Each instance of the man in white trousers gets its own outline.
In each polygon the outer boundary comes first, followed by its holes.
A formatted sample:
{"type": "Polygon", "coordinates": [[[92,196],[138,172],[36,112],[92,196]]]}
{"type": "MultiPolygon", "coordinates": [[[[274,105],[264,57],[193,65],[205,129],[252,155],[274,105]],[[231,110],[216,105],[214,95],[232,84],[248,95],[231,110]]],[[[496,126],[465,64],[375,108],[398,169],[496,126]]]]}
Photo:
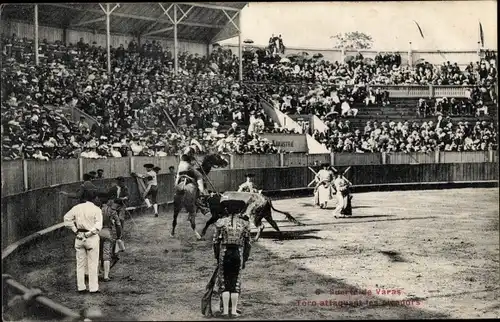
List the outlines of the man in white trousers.
{"type": "Polygon", "coordinates": [[[76,255],[76,264],[77,288],[79,293],[83,293],[87,291],[85,280],[85,268],[87,265],[89,280],[89,285],[88,290],[91,294],[99,292],[98,279],[99,255],[99,232],[102,228],[103,222],[102,212],[100,208],[95,205],[92,201],[96,199],[96,194],[91,191],[85,191],[82,197],[83,202],[75,206],[64,215],[65,226],[71,229],[76,235],[75,243],[76,255]]]}

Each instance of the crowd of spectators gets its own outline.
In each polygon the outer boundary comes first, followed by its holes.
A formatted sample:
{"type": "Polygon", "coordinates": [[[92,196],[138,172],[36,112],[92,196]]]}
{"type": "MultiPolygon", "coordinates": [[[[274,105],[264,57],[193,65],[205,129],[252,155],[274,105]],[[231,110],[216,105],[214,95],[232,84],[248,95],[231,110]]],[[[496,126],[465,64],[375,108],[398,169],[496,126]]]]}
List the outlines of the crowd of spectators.
{"type": "Polygon", "coordinates": [[[305,57],[279,58],[284,46],[281,37],[272,37],[274,48],[272,53],[259,50],[244,59],[246,76],[255,81],[272,81],[272,83],[241,86],[235,80],[238,70],[238,59],[231,51],[217,47],[207,57],[185,52],[178,55],[179,73],[175,75],[173,56],[169,50],[164,50],[159,42],[146,40],[140,47],[134,40],[125,47],[112,48],[112,72],[108,76],[105,48],[96,44],[87,44],[81,39],[77,44],[49,43],[43,39],[40,45],[40,65],[34,66],[32,41],[10,37],[2,37],[2,147],[4,159],[33,158],[44,160],[56,158],[84,157],[91,158],[116,157],[131,155],[157,156],[175,154],[194,139],[207,149],[214,148],[226,153],[275,153],[279,151],[267,140],[260,136],[264,131],[286,133],[268,118],[259,104],[261,98],[265,98],[286,114],[314,114],[321,117],[336,116],[355,116],[358,112],[354,104],[390,104],[388,93],[375,89],[367,89],[365,85],[391,83],[427,84],[432,83],[475,84],[479,90],[472,91],[470,100],[462,101],[444,99],[436,102],[419,102],[418,111],[426,115],[468,114],[489,113],[482,103],[481,95],[488,93],[496,101],[495,85],[496,79],[495,67],[486,62],[471,64],[463,71],[448,62],[439,67],[424,63],[411,70],[401,65],[401,57],[393,53],[377,55],[374,60],[366,59],[360,54],[342,63],[305,57]],[[84,117],[78,122],[72,122],[72,111],[76,108],[95,118],[97,122],[90,127],[84,117]],[[298,82],[302,84],[282,84],[286,82],[298,82]]]}
{"type": "Polygon", "coordinates": [[[369,153],[374,152],[406,152],[459,151],[484,151],[497,149],[497,130],[492,122],[478,121],[474,124],[467,122],[459,122],[455,125],[449,117],[438,116],[437,120],[421,123],[407,121],[403,122],[376,122],[368,121],[363,131],[358,129],[352,130],[349,120],[328,122],[329,130],[324,133],[314,132],[315,139],[324,144],[333,152],[369,153]]]}
{"type": "Polygon", "coordinates": [[[365,87],[357,86],[347,87],[349,86],[319,85],[301,85],[297,84],[293,85],[281,84],[255,84],[254,88],[261,93],[264,99],[271,103],[278,109],[286,114],[313,114],[320,117],[333,115],[334,116],[356,116],[357,110],[353,104],[367,104],[368,94],[365,87]]]}
{"type": "Polygon", "coordinates": [[[375,84],[401,84],[470,85],[469,90],[473,94],[465,100],[442,98],[435,100],[420,99],[417,110],[420,115],[464,115],[479,116],[480,113],[488,115],[485,99],[497,103],[496,84],[496,71],[495,64],[486,60],[470,64],[462,71],[457,64],[447,62],[440,66],[434,66],[426,62],[419,62],[413,69],[401,66],[401,56],[393,53],[378,54],[374,60],[364,59],[361,53],[342,64],[323,60],[298,58],[292,62],[288,59],[281,59],[277,56],[267,56],[261,63],[262,68],[258,68],[260,51],[247,71],[256,83],[251,85],[264,94],[266,99],[286,114],[314,114],[320,117],[329,116],[356,116],[360,105],[374,105],[385,106],[390,105],[389,92],[369,86],[375,84]],[[293,83],[278,82],[281,78],[293,83]]]}
{"type": "Polygon", "coordinates": [[[479,84],[485,80],[495,83],[496,79],[496,66],[486,59],[472,64],[462,71],[457,63],[446,62],[441,65],[434,65],[424,61],[417,61],[414,67],[401,65],[401,56],[397,54],[377,54],[375,59],[366,58],[360,53],[354,56],[347,56],[344,62],[324,60],[319,56],[310,56],[306,53],[289,55],[285,57],[278,55],[270,55],[261,50],[255,50],[252,55],[245,55],[244,66],[245,77],[248,81],[259,82],[317,83],[327,84],[366,85],[382,84],[389,85],[472,85],[479,84]]]}
{"type": "Polygon", "coordinates": [[[197,139],[207,148],[227,139],[221,124],[237,123],[245,134],[230,145],[242,153],[261,152],[273,152],[272,144],[259,136],[265,128],[273,125],[259,107],[257,96],[240,87],[230,75],[234,67],[234,56],[220,48],[213,51],[209,59],[182,52],[179,56],[179,74],[175,75],[172,68],[173,61],[168,51],[163,51],[159,43],[147,41],[141,48],[132,42],[126,49],[122,46],[113,51],[112,72],[109,76],[106,72],[105,50],[95,44],[89,45],[81,41],[74,45],[52,44],[42,41],[41,49],[42,63],[37,67],[27,54],[18,55],[18,48],[30,48],[31,42],[21,41],[14,37],[7,39],[3,38],[2,103],[2,147],[7,158],[33,157],[38,159],[75,157],[79,155],[93,158],[128,155],[130,150],[133,155],[159,155],[176,153],[192,139],[197,139]],[[96,118],[97,122],[91,127],[83,119],[77,123],[71,121],[71,112],[75,107],[96,118]],[[178,132],[174,131],[171,121],[175,124],[178,132]]]}
{"type": "Polygon", "coordinates": [[[482,115],[489,115],[488,109],[488,105],[484,103],[485,100],[492,99],[491,92],[489,98],[486,91],[480,90],[483,88],[477,86],[467,91],[467,97],[463,98],[448,98],[446,97],[431,99],[420,98],[417,104],[417,113],[419,117],[436,116],[471,116],[478,117],[482,115]]]}

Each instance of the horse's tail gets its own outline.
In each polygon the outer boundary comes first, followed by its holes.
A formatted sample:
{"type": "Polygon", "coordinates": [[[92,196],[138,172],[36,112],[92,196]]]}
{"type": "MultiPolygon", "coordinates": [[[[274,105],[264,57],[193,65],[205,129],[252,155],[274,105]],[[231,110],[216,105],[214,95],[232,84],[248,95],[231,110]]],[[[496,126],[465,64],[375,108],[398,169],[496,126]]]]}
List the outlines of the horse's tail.
{"type": "Polygon", "coordinates": [[[272,210],[276,211],[277,212],[285,215],[287,220],[298,225],[304,225],[304,224],[300,222],[296,219],[288,212],[281,211],[275,208],[274,207],[272,203],[271,199],[268,199],[270,205],[272,210]]]}

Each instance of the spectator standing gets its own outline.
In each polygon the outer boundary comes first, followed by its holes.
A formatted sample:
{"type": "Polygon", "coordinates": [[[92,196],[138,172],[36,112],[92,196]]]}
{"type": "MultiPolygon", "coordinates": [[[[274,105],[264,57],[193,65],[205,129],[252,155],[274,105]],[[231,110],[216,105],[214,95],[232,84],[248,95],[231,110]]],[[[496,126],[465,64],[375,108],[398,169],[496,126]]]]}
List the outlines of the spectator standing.
{"type": "Polygon", "coordinates": [[[92,202],[96,197],[94,193],[87,191],[83,196],[83,203],[77,205],[64,215],[64,220],[66,227],[70,229],[75,233],[76,237],[74,245],[76,250],[76,265],[77,287],[79,293],[86,292],[87,288],[85,282],[85,267],[87,262],[89,281],[88,291],[91,293],[99,293],[98,277],[99,255],[99,233],[102,229],[103,221],[102,213],[101,209],[92,202]]]}

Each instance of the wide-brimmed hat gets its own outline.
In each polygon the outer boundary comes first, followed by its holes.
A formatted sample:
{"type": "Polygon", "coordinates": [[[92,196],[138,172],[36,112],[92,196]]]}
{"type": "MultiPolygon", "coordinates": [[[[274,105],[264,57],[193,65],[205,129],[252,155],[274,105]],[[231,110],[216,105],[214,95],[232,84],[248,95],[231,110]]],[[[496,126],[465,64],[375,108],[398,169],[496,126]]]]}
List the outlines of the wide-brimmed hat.
{"type": "Polygon", "coordinates": [[[149,163],[147,164],[146,165],[145,163],[144,168],[149,169],[151,169],[155,167],[154,164],[149,163]]]}

